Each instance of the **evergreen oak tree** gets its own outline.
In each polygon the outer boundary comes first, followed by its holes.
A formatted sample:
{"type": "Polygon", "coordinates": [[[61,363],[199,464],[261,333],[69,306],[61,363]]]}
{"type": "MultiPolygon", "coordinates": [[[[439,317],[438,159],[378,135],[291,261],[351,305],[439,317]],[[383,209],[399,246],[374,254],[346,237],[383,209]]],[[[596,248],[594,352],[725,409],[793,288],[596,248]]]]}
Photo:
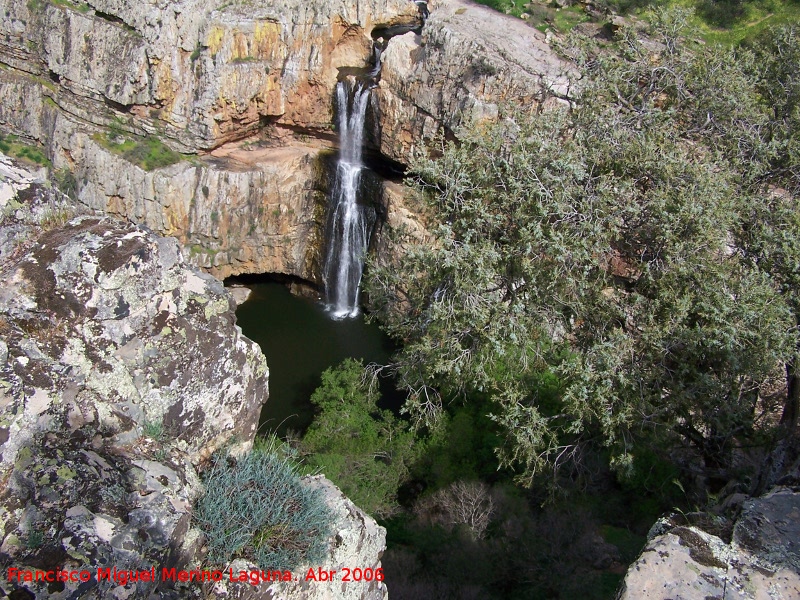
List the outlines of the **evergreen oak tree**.
{"type": "Polygon", "coordinates": [[[613,54],[582,43],[572,53],[581,70],[580,98],[570,107],[507,114],[496,123],[477,126],[441,148],[438,157],[421,156],[412,167],[418,187],[436,217],[432,243],[408,244],[400,265],[370,265],[367,289],[376,315],[403,344],[395,365],[400,385],[410,393],[405,409],[418,424],[433,425],[447,400],[481,396],[493,401],[492,417],[506,434],[497,452],[503,464],[517,469],[520,480],[529,484],[537,473],[576,463],[587,445],[609,447],[614,467],[630,469],[638,447],[655,441],[691,448],[703,473],[727,477],[735,448],[762,441],[779,401],[797,423],[783,386],[789,373],[789,395],[797,395],[798,251],[797,189],[784,184],[797,175],[797,113],[796,36],[784,30],[755,51],[689,47],[681,37],[686,14],[658,13],[654,26],[655,45],[642,43],[631,30],[622,31],[613,54]],[[775,79],[793,90],[789,101],[773,87],[775,79]]]}

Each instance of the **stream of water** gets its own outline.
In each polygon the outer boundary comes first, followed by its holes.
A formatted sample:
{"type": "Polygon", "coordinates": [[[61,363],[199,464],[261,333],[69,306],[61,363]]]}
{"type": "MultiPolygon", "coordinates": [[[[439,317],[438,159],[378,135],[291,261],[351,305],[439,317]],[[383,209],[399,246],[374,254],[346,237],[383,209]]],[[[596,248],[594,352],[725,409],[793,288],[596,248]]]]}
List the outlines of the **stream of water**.
{"type": "Polygon", "coordinates": [[[340,144],[340,151],[333,193],[331,200],[333,208],[329,217],[327,232],[327,250],[323,273],[328,309],[335,320],[356,316],[359,311],[359,292],[364,260],[376,218],[375,209],[359,200],[361,177],[364,166],[362,161],[365,120],[370,97],[369,83],[360,81],[353,83],[342,81],[337,84],[336,95],[340,144]]]}

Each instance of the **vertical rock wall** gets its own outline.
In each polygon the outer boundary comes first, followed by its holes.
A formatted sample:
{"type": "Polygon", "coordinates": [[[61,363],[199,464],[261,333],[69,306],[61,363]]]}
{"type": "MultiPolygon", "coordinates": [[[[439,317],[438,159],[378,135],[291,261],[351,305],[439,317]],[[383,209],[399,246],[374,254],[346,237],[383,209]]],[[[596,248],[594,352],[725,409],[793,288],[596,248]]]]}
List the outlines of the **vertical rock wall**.
{"type": "MultiPolygon", "coordinates": [[[[55,170],[72,173],[77,198],[86,205],[128,218],[181,241],[187,259],[221,277],[237,273],[279,272],[319,283],[319,251],[326,197],[320,166],[334,149],[332,96],[339,75],[368,62],[374,28],[418,21],[417,5],[407,0],[312,1],[282,0],[263,2],[208,0],[144,3],[127,0],[0,0],[0,66],[0,129],[43,144],[55,170]],[[122,151],[138,142],[140,153],[159,151],[146,145],[153,140],[186,154],[179,165],[145,170],[122,151]]],[[[430,2],[431,15],[420,37],[412,33],[392,39],[384,55],[383,79],[378,90],[376,134],[369,142],[386,157],[401,163],[442,131],[451,135],[466,123],[496,116],[502,102],[534,106],[548,87],[563,92],[562,67],[536,30],[485,8],[456,0],[430,2]]]]}

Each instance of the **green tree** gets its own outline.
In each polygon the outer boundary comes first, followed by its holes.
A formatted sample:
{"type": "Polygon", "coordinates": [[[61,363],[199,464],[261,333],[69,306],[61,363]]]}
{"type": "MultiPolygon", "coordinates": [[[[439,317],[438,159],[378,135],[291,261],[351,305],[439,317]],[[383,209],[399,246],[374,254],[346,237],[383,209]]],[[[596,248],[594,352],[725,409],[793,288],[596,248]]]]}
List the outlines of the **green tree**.
{"type": "Polygon", "coordinates": [[[300,445],[300,451],[308,465],[322,472],[337,485],[357,505],[372,515],[387,517],[397,510],[397,490],[408,477],[409,466],[416,456],[415,438],[405,423],[387,410],[378,409],[377,403],[379,396],[374,383],[359,361],[348,359],[336,367],[325,371],[322,376],[322,384],[311,397],[312,403],[320,409],[300,445]]]}
{"type": "MultiPolygon", "coordinates": [[[[800,179],[800,73],[797,67],[800,62],[800,28],[785,26],[767,32],[754,46],[754,60],[747,65],[748,74],[755,83],[755,89],[761,108],[760,119],[740,120],[730,128],[738,134],[732,136],[734,143],[748,133],[749,144],[731,143],[729,151],[741,164],[750,201],[743,211],[743,222],[738,243],[755,266],[769,274],[792,310],[795,329],[800,328],[800,179]]],[[[800,346],[796,345],[794,353],[786,363],[786,401],[781,421],[788,431],[796,434],[800,423],[800,346]]]]}
{"type": "Polygon", "coordinates": [[[712,49],[687,50],[680,37],[687,15],[659,13],[654,28],[663,48],[657,53],[627,30],[622,33],[617,54],[605,54],[584,45],[575,53],[583,72],[581,99],[572,108],[508,114],[497,123],[462,134],[460,144],[443,144],[439,158],[422,157],[413,166],[418,186],[439,219],[431,245],[410,245],[399,268],[371,265],[367,288],[378,316],[404,344],[396,364],[399,382],[410,393],[406,409],[418,422],[432,423],[442,410],[442,398],[487,394],[496,404],[491,417],[505,430],[505,441],[498,450],[503,464],[518,466],[521,480],[530,483],[534,474],[575,461],[587,443],[609,445],[618,468],[630,467],[636,447],[652,435],[691,446],[705,462],[706,469],[724,477],[734,446],[760,434],[759,418],[770,409],[762,391],[775,381],[780,366],[790,364],[797,340],[791,310],[774,277],[741,253],[733,241],[742,227],[743,158],[730,151],[736,139],[758,147],[758,137],[736,123],[763,121],[758,95],[743,65],[752,64],[752,54],[712,49]]]}

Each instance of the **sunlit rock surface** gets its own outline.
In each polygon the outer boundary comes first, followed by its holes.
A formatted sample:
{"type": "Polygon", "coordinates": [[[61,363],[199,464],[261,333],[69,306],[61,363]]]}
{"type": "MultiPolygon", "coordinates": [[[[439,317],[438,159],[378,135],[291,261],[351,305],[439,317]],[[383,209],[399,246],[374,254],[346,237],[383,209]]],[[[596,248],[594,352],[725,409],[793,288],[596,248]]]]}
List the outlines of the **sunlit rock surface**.
{"type": "MultiPolygon", "coordinates": [[[[79,214],[70,200],[0,154],[0,456],[0,567],[3,573],[59,569],[92,574],[88,580],[60,584],[6,580],[0,586],[4,592],[25,587],[38,598],[203,598],[203,584],[163,582],[162,569],[198,567],[204,558],[203,537],[191,525],[191,506],[203,489],[196,470],[215,449],[248,447],[252,441],[262,405],[267,397],[267,368],[262,352],[235,326],[234,301],[219,281],[185,264],[176,241],[106,215],[79,214]],[[98,568],[155,572],[155,581],[127,582],[98,576],[98,568]]],[[[309,485],[321,486],[338,519],[325,569],[360,566],[378,569],[386,532],[348,500],[325,478],[313,478],[309,485]]],[[[333,591],[332,583],[299,582],[279,589],[287,600],[327,598],[384,599],[387,587],[374,580],[351,583],[345,596],[333,591]]]]}
{"type": "Polygon", "coordinates": [[[461,128],[497,118],[504,106],[534,110],[544,102],[567,97],[569,93],[567,74],[570,68],[545,41],[545,35],[520,20],[474,3],[461,0],[440,0],[431,3],[431,14],[419,36],[412,32],[391,40],[384,55],[382,79],[377,94],[380,110],[380,148],[383,154],[401,162],[407,162],[408,157],[428,144],[438,133],[457,137],[461,128]]]}
{"type": "Polygon", "coordinates": [[[764,496],[745,501],[740,514],[733,525],[731,540],[727,542],[694,526],[675,526],[667,521],[660,521],[651,532],[651,538],[638,560],[630,567],[625,578],[621,600],[639,600],[645,598],[683,600],[789,600],[800,598],[800,493],[787,488],[777,488],[764,496]]]}
{"type": "MultiPolygon", "coordinates": [[[[231,274],[278,272],[320,284],[319,270],[326,203],[325,158],[335,150],[333,92],[338,79],[365,66],[372,53],[372,33],[396,24],[420,25],[417,5],[407,0],[301,1],[187,0],[169,2],[0,0],[0,59],[8,68],[0,69],[0,128],[43,144],[56,172],[68,170],[74,178],[76,197],[91,208],[116,214],[180,240],[188,261],[221,278],[231,274]],[[109,147],[127,140],[156,140],[166,148],[187,153],[179,164],[147,171],[109,147]]],[[[496,117],[503,102],[533,108],[542,100],[545,87],[564,95],[563,66],[538,31],[506,16],[460,0],[431,1],[431,14],[420,36],[412,32],[392,39],[383,57],[383,77],[373,94],[368,143],[384,157],[403,163],[440,133],[452,135],[464,124],[496,117]]]]}

